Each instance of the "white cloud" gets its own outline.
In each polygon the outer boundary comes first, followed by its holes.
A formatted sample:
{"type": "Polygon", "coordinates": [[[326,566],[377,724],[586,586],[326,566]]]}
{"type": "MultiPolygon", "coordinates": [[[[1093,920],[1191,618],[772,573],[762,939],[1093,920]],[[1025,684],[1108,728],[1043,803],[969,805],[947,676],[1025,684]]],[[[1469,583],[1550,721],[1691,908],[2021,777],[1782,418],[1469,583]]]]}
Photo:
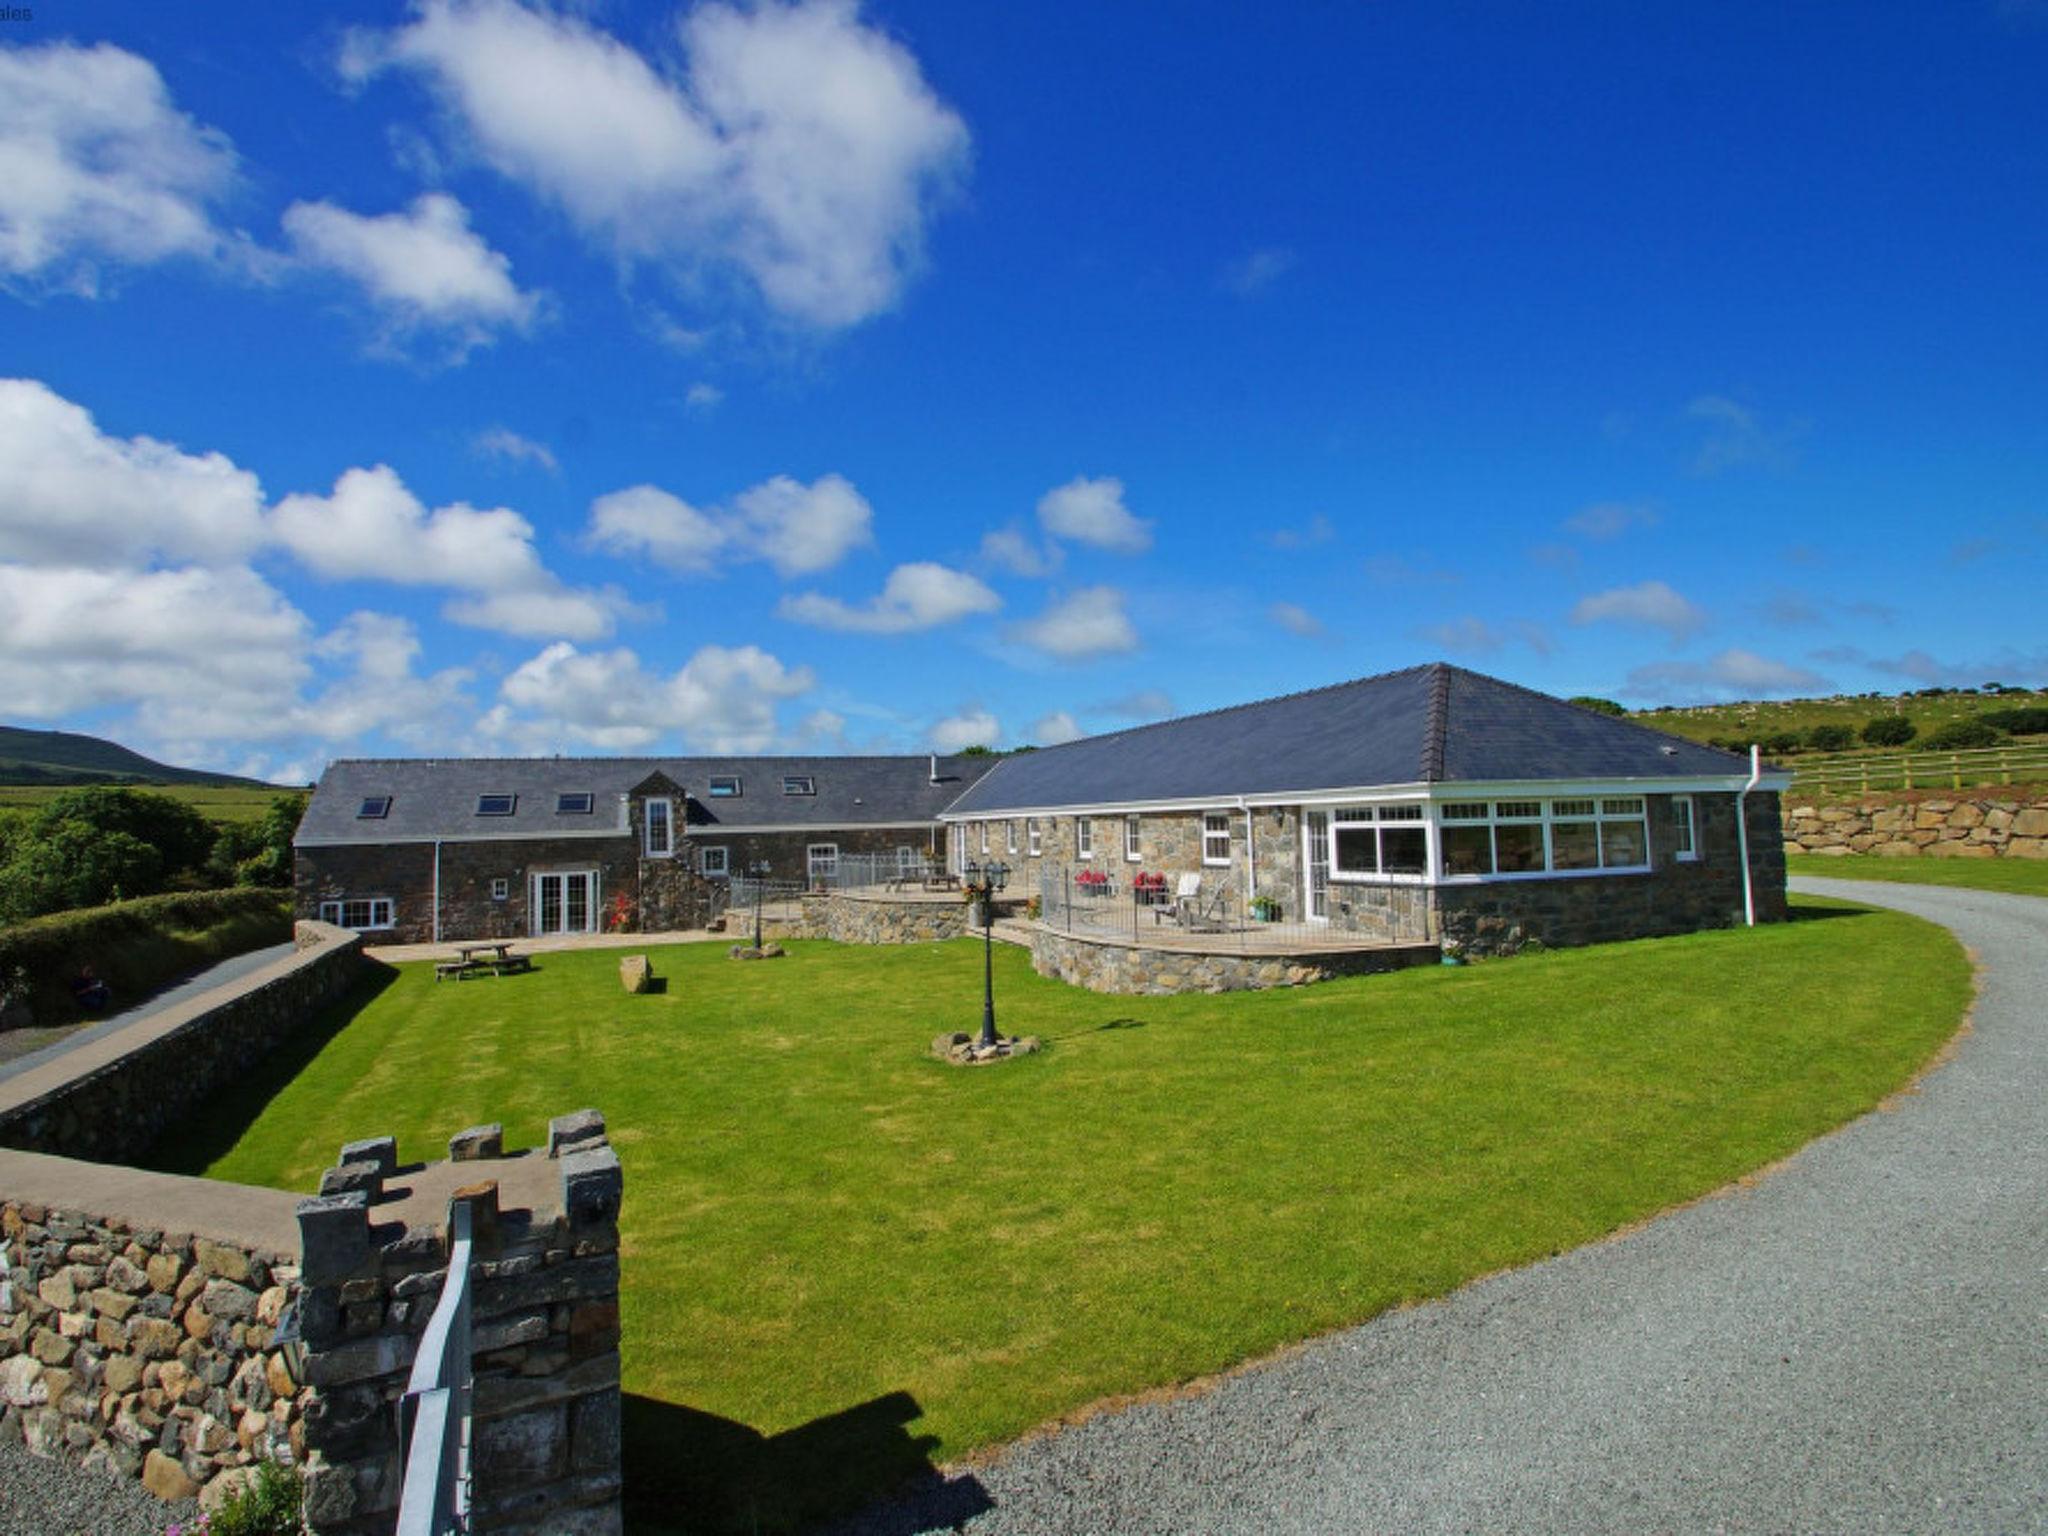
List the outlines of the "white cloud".
{"type": "Polygon", "coordinates": [[[1152,542],[1151,523],[1135,518],[1123,504],[1124,484],[1115,476],[1091,479],[1083,475],[1045,494],[1036,508],[1042,526],[1054,536],[1110,550],[1134,553],[1150,548],[1152,542]]]}
{"type": "Polygon", "coordinates": [[[724,400],[723,390],[707,382],[699,382],[690,385],[683,400],[687,409],[700,412],[709,412],[724,400]]]}
{"type": "Polygon", "coordinates": [[[1730,648],[1703,663],[1667,662],[1636,667],[1628,673],[1626,691],[1633,696],[1663,698],[1716,696],[1745,698],[1774,694],[1828,692],[1832,685],[1822,675],[1739,648],[1730,648]]]}
{"type": "Polygon", "coordinates": [[[788,596],[779,603],[778,614],[785,619],[828,629],[879,634],[893,634],[927,630],[1001,608],[1001,598],[975,577],[932,562],[917,562],[896,567],[886,579],[882,593],[860,607],[815,592],[788,596]]]}
{"type": "Polygon", "coordinates": [[[139,266],[178,256],[214,259],[228,243],[215,225],[213,209],[233,188],[237,178],[235,154],[227,138],[175,109],[161,75],[149,61],[108,44],[85,47],[59,42],[38,47],[0,49],[0,166],[0,271],[90,296],[99,291],[101,262],[139,266]]]}
{"type": "Polygon", "coordinates": [[[1518,641],[1540,655],[1549,655],[1553,647],[1548,633],[1537,624],[1518,620],[1494,624],[1475,615],[1467,615],[1451,621],[1425,626],[1417,632],[1420,637],[1452,653],[1484,654],[1501,650],[1513,641],[1518,641]]]}
{"type": "Polygon", "coordinates": [[[296,711],[294,724],[307,734],[331,741],[349,741],[378,731],[414,747],[427,748],[445,740],[451,719],[467,717],[472,704],[463,691],[474,675],[466,668],[449,668],[422,678],[414,670],[423,650],[413,623],[401,617],[359,610],[312,646],[315,657],[351,662],[351,672],[296,711]]]}
{"type": "Polygon", "coordinates": [[[1239,295],[1248,297],[1264,290],[1296,265],[1297,257],[1291,249],[1283,247],[1264,247],[1256,249],[1226,265],[1223,276],[1225,286],[1239,295]]]}
{"type": "Polygon", "coordinates": [[[1011,637],[1058,660],[1074,660],[1135,650],[1139,642],[1135,629],[1124,610],[1122,594],[1114,587],[1102,586],[1081,589],[1049,606],[1039,617],[1013,627],[1011,637]]]}
{"type": "Polygon", "coordinates": [[[939,721],[931,727],[928,738],[932,748],[941,753],[956,753],[973,746],[995,746],[1001,735],[1000,724],[996,717],[985,709],[971,708],[939,721]]]}
{"type": "Polygon", "coordinates": [[[1145,689],[1091,706],[1088,712],[1105,715],[1118,719],[1149,720],[1164,718],[1173,714],[1174,705],[1170,695],[1160,688],[1145,689]]]}
{"type": "Polygon", "coordinates": [[[531,637],[563,635],[586,640],[609,632],[623,600],[616,595],[565,588],[542,564],[532,542],[533,529],[526,519],[508,508],[480,509],[458,502],[429,511],[390,467],[346,470],[329,495],[296,494],[282,498],[270,516],[274,538],[312,572],[328,579],[376,579],[403,585],[441,586],[469,595],[450,604],[446,615],[455,622],[531,637]]]}
{"type": "Polygon", "coordinates": [[[1612,540],[1635,528],[1655,527],[1660,520],[1657,510],[1650,505],[1637,503],[1603,502],[1589,505],[1567,519],[1563,526],[1569,531],[1585,538],[1598,541],[1612,540]]]}
{"type": "Polygon", "coordinates": [[[1065,711],[1054,711],[1042,717],[1034,723],[1031,729],[1032,739],[1039,744],[1047,746],[1059,745],[1079,739],[1087,734],[1080,726],[1072,714],[1065,711]]]}
{"type": "Polygon", "coordinates": [[[1320,637],[1325,633],[1324,626],[1315,616],[1302,606],[1288,601],[1274,602],[1268,611],[1268,615],[1272,622],[1291,633],[1308,638],[1320,637]]]}
{"type": "Polygon", "coordinates": [[[1782,468],[1791,462],[1795,445],[1807,429],[1804,422],[1769,427],[1755,410],[1725,396],[1703,395],[1689,402],[1685,413],[1690,419],[1707,424],[1708,434],[1690,466],[1695,475],[1710,476],[1731,469],[1750,467],[1782,468]]]}
{"type": "Polygon", "coordinates": [[[872,508],[852,484],[837,474],[826,474],[808,486],[786,476],[777,476],[740,494],[729,508],[699,509],[654,485],[640,485],[599,497],[592,505],[587,537],[593,546],[623,557],[647,556],[675,571],[699,575],[713,571],[721,557],[767,560],[782,576],[814,573],[835,565],[854,548],[872,543],[872,508]]]}
{"type": "Polygon", "coordinates": [[[1284,528],[1273,529],[1265,535],[1266,541],[1275,549],[1294,550],[1318,546],[1333,540],[1335,529],[1329,518],[1320,512],[1312,515],[1307,524],[1300,529],[1284,528]]]}
{"type": "Polygon", "coordinates": [[[1630,586],[1610,589],[1581,599],[1571,611],[1570,620],[1575,626],[1601,622],[1616,622],[1664,630],[1676,645],[1702,627],[1706,617],[1703,611],[1661,580],[1649,580],[1630,586]]]}
{"type": "Polygon", "coordinates": [[[678,23],[679,62],[663,72],[621,41],[575,17],[534,12],[507,0],[427,0],[412,23],[386,35],[355,34],[343,52],[342,69],[357,79],[380,66],[418,70],[429,79],[477,154],[497,170],[563,208],[586,235],[628,262],[656,262],[689,281],[705,266],[743,271],[773,310],[800,323],[829,328],[854,324],[890,307],[921,262],[925,224],[933,204],[965,169],[969,138],[962,121],[934,95],[907,49],[862,21],[850,0],[695,6],[678,23]]]}
{"type": "Polygon", "coordinates": [[[531,463],[552,473],[559,470],[558,460],[552,450],[545,444],[526,437],[503,426],[494,426],[477,435],[472,444],[473,450],[481,456],[511,463],[531,463]]]}
{"type": "Polygon", "coordinates": [[[238,559],[252,552],[263,539],[261,486],[256,476],[217,452],[194,456],[147,436],[123,439],[101,433],[88,412],[31,379],[0,380],[0,557],[37,564],[128,563],[152,558],[214,562],[238,559]]]}
{"type": "Polygon", "coordinates": [[[1061,552],[1055,544],[1041,547],[1020,529],[1011,526],[989,532],[983,536],[980,552],[982,561],[988,566],[1024,577],[1041,577],[1051,574],[1060,564],[1061,552]]]}
{"type": "Polygon", "coordinates": [[[431,331],[446,336],[457,358],[492,340],[499,329],[525,330],[533,323],[540,301],[535,294],[520,291],[511,276],[509,260],[470,229],[467,211],[459,201],[445,193],[426,193],[405,211],[367,217],[327,202],[295,202],[284,212],[282,225],[301,261],[341,273],[359,284],[382,314],[393,337],[431,331]]]}
{"type": "Polygon", "coordinates": [[[672,674],[649,673],[631,649],[584,653],[568,642],[557,642],[516,668],[500,686],[500,704],[484,718],[485,734],[537,751],[573,742],[614,751],[642,749],[674,731],[696,748],[714,752],[762,751],[777,739],[777,705],[815,686],[809,668],[788,668],[776,657],[756,647],[703,646],[672,674]]]}

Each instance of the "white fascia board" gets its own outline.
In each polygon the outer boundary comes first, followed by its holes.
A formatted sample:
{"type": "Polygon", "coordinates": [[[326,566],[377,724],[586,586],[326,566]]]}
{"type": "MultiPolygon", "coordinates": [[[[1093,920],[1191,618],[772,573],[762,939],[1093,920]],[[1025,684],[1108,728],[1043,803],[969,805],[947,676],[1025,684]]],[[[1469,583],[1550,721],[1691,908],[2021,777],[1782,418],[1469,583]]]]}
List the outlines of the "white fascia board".
{"type": "Polygon", "coordinates": [[[692,837],[794,833],[820,833],[874,830],[897,830],[928,831],[936,824],[931,821],[907,822],[841,822],[802,824],[700,825],[683,827],[684,835],[692,837]]]}
{"type": "MultiPolygon", "coordinates": [[[[1572,798],[1602,795],[1690,794],[1740,791],[1748,782],[1747,772],[1737,774],[1688,777],[1649,776],[1576,780],[1508,781],[1478,781],[1435,784],[1430,799],[1435,802],[1483,799],[1572,798]]],[[[1791,774],[1765,773],[1756,788],[1782,790],[1791,787],[1791,774]]]]}
{"type": "Polygon", "coordinates": [[[1362,798],[1378,800],[1425,798],[1428,785],[1408,784],[1354,789],[1277,791],[1250,795],[1224,794],[1186,799],[1059,805],[964,813],[945,812],[940,819],[949,823],[969,823],[1033,817],[1077,816],[1104,817],[1134,814],[1218,811],[1318,803],[1348,803],[1362,798]]]}
{"type": "Polygon", "coordinates": [[[518,831],[427,834],[409,834],[375,837],[328,837],[294,838],[294,848],[408,846],[440,844],[447,845],[494,842],[520,842],[589,839],[614,839],[631,837],[630,829],[625,826],[572,829],[535,829],[518,831]]]}

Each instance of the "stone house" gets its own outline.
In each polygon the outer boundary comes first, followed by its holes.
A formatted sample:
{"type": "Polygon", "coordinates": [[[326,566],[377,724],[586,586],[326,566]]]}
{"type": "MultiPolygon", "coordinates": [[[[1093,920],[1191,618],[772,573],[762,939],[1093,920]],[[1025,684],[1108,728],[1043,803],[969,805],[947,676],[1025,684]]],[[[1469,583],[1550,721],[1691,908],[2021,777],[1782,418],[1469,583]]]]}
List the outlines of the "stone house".
{"type": "Polygon", "coordinates": [[[315,790],[294,842],[296,915],[366,932],[390,943],[527,937],[602,931],[621,908],[644,930],[701,926],[718,910],[730,874],[764,862],[773,881],[807,882],[830,875],[847,854],[878,855],[908,865],[944,857],[938,813],[991,766],[990,757],[917,755],[880,757],[441,759],[347,759],[331,763],[315,790]]]}
{"type": "Polygon", "coordinates": [[[1766,768],[1753,781],[1749,760],[1442,662],[1081,740],[1003,759],[944,811],[952,863],[999,858],[1013,869],[1012,894],[1038,892],[1045,871],[1200,875],[1206,886],[1266,899],[1285,921],[1363,937],[1440,937],[1480,953],[1666,934],[1783,916],[1785,876],[1778,801],[1791,776],[1766,768]]]}

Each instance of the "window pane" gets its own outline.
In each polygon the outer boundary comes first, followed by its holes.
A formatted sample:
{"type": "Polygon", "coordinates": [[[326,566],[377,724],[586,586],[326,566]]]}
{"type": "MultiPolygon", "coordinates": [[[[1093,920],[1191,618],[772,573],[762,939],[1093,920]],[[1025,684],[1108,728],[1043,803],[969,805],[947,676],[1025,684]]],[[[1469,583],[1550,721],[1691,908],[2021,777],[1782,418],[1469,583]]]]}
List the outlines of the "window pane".
{"type": "Polygon", "coordinates": [[[1383,822],[1392,821],[1419,821],[1423,819],[1423,806],[1410,804],[1402,805],[1382,806],[1378,808],[1378,819],[1383,822]]]}
{"type": "Polygon", "coordinates": [[[1441,818],[1448,821],[1484,821],[1488,815],[1488,802],[1451,802],[1443,805],[1440,809],[1441,818]]]}
{"type": "Polygon", "coordinates": [[[1638,816],[1642,814],[1645,802],[1639,797],[1604,799],[1601,806],[1605,815],[1638,816]]]}
{"type": "Polygon", "coordinates": [[[1335,870],[1344,874],[1370,874],[1378,872],[1378,854],[1376,833],[1370,826],[1354,828],[1339,824],[1335,834],[1335,870]]]}
{"type": "Polygon", "coordinates": [[[1374,818],[1373,809],[1369,807],[1338,807],[1332,813],[1333,820],[1340,823],[1351,822],[1371,822],[1374,818]]]}
{"type": "Polygon", "coordinates": [[[1560,870],[1599,868],[1598,824],[1589,820],[1553,823],[1552,832],[1553,868],[1560,870]]]}
{"type": "Polygon", "coordinates": [[[1577,799],[1573,800],[1559,800],[1553,803],[1553,815],[1558,818],[1573,817],[1589,817],[1594,814],[1595,802],[1590,799],[1577,799]]]}
{"type": "Polygon", "coordinates": [[[1675,851],[1682,856],[1695,853],[1693,817],[1693,801],[1688,795],[1672,799],[1675,851]]]}
{"type": "Polygon", "coordinates": [[[1495,826],[1496,871],[1500,873],[1540,872],[1545,868],[1541,824],[1522,823],[1495,826]]]}
{"type": "Polygon", "coordinates": [[[1535,819],[1541,816],[1541,801],[1511,801],[1498,803],[1495,810],[1496,816],[1501,819],[1518,818],[1535,819]]]}
{"type": "MultiPolygon", "coordinates": [[[[1448,826],[1441,832],[1441,852],[1443,871],[1446,875],[1484,875],[1493,873],[1491,829],[1485,825],[1473,826],[1448,826]]],[[[1389,837],[1409,835],[1405,831],[1388,833],[1389,837]]]]}
{"type": "Polygon", "coordinates": [[[1391,874],[1426,874],[1427,841],[1425,831],[1419,827],[1409,828],[1389,828],[1382,831],[1382,856],[1384,872],[1391,874]]]}
{"type": "Polygon", "coordinates": [[[1644,829],[1642,821],[1610,821],[1602,824],[1602,862],[1604,867],[1613,868],[1639,867],[1646,864],[1644,829]]]}

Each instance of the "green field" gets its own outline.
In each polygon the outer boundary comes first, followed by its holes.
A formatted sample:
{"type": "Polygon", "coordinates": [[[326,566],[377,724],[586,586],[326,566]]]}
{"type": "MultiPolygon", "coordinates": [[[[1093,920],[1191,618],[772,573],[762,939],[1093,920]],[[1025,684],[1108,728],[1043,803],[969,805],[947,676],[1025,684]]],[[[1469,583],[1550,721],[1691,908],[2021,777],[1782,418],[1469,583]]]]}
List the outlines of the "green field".
{"type": "Polygon", "coordinates": [[[995,971],[1003,1026],[1047,1038],[1047,1052],[993,1069],[951,1069],[925,1054],[932,1035],[978,1020],[982,955],[971,942],[881,949],[796,942],[787,960],[742,966],[709,944],[656,950],[665,993],[631,998],[618,988],[616,951],[545,954],[531,976],[438,987],[425,964],[385,972],[374,995],[315,1032],[300,1059],[270,1064],[157,1159],[163,1166],[308,1191],[346,1139],[396,1132],[404,1160],[440,1156],[453,1131],[501,1119],[513,1147],[542,1141],[549,1116],[592,1104],[606,1111],[626,1172],[623,1245],[629,1504],[635,1530],[779,1531],[886,1491],[905,1477],[1111,1396],[1179,1383],[1507,1267],[1573,1248],[1770,1163],[1892,1093],[1951,1036],[1969,996],[1969,964],[1944,931],[1896,914],[1807,901],[1790,923],[1228,996],[1106,998],[1035,976],[1023,952],[998,946],[995,971]]]}
{"type": "MultiPolygon", "coordinates": [[[[164,796],[192,805],[212,822],[259,822],[275,797],[286,794],[304,800],[306,791],[285,788],[265,789],[213,786],[140,784],[124,786],[164,796]]],[[[37,807],[76,786],[0,786],[0,808],[16,806],[37,807]]]]}
{"type": "Polygon", "coordinates": [[[2048,861],[2007,858],[1972,859],[1851,855],[1836,857],[1808,854],[1792,854],[1787,857],[1788,874],[1845,879],[1931,884],[2048,897],[2048,861]]]}
{"type": "MultiPolygon", "coordinates": [[[[1706,742],[1716,738],[1754,740],[1786,732],[1802,734],[1816,725],[1842,725],[1858,731],[1872,718],[1899,713],[1913,721],[1923,739],[1941,725],[1995,711],[2048,704],[2048,692],[2013,692],[1997,695],[1951,691],[1932,696],[1853,695],[1777,701],[1745,701],[1714,705],[1672,706],[1632,711],[1630,719],[1690,740],[1706,742]]],[[[1919,750],[1917,743],[1900,750],[1919,750]]]]}

